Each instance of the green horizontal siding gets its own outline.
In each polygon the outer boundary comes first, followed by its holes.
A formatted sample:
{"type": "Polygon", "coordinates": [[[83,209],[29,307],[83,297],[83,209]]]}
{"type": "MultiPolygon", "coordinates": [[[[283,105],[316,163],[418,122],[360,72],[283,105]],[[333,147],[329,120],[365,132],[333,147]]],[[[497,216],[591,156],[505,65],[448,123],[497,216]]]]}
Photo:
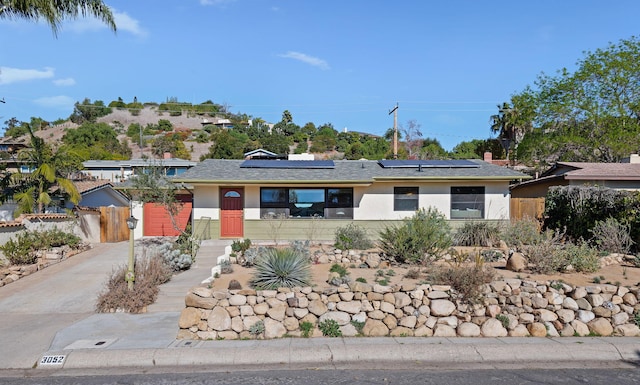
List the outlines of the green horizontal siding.
{"type": "MultiPolygon", "coordinates": [[[[297,219],[272,220],[258,219],[244,221],[244,238],[254,240],[276,241],[291,240],[307,240],[311,238],[315,241],[334,241],[336,228],[343,227],[353,222],[367,231],[372,240],[378,239],[378,233],[388,226],[403,224],[401,220],[365,220],[361,221],[343,220],[308,219],[297,219]]],[[[202,239],[218,239],[220,235],[220,224],[219,220],[195,219],[194,224],[195,234],[202,239]]],[[[468,221],[462,220],[450,220],[449,224],[453,230],[461,227],[468,221]]],[[[508,221],[496,220],[483,220],[492,223],[508,223],[508,221]]]]}

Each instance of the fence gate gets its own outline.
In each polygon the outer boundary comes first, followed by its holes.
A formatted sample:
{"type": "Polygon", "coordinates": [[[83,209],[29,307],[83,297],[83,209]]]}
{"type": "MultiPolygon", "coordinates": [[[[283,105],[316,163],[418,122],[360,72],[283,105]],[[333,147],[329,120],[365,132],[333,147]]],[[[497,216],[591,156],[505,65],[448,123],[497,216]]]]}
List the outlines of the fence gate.
{"type": "Polygon", "coordinates": [[[528,217],[534,219],[538,220],[542,220],[544,215],[545,205],[545,198],[511,198],[510,203],[511,220],[520,220],[528,217]]]}
{"type": "Polygon", "coordinates": [[[111,243],[129,240],[129,230],[126,223],[126,219],[130,216],[130,211],[129,207],[100,207],[100,243],[111,243]]]}

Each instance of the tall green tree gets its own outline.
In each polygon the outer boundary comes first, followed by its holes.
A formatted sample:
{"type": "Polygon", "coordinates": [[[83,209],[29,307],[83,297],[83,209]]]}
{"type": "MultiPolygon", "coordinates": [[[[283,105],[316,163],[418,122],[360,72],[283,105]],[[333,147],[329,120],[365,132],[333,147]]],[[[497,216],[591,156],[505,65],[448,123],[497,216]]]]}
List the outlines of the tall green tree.
{"type": "Polygon", "coordinates": [[[41,138],[34,135],[30,128],[29,133],[31,141],[31,148],[23,150],[19,153],[19,159],[28,165],[33,171],[29,173],[15,173],[11,176],[12,182],[13,197],[18,205],[17,213],[43,213],[46,206],[50,205],[56,196],[66,197],[75,204],[79,203],[81,197],[72,181],[61,172],[69,162],[69,154],[56,152],[41,138]]]}
{"type": "Polygon", "coordinates": [[[615,162],[640,149],[640,40],[636,37],[631,37],[592,52],[585,52],[584,57],[577,61],[574,73],[564,68],[554,75],[540,74],[533,86],[512,97],[512,105],[522,111],[524,106],[533,105],[533,129],[526,134],[517,150],[518,158],[533,163],[537,161],[548,164],[559,160],[573,161],[615,162]]]}
{"type": "Polygon", "coordinates": [[[97,160],[126,159],[130,158],[131,154],[131,149],[118,140],[117,134],[111,126],[106,123],[99,123],[85,122],[76,129],[69,129],[62,138],[63,148],[67,150],[73,150],[85,160],[93,159],[97,160]]]}
{"type": "Polygon", "coordinates": [[[71,121],[77,124],[81,124],[85,122],[96,122],[97,118],[108,115],[112,112],[112,109],[106,106],[103,101],[97,100],[95,102],[91,102],[90,98],[85,98],[82,103],[76,102],[74,105],[74,110],[70,117],[71,121]]]}
{"type": "Polygon", "coordinates": [[[100,0],[0,0],[0,19],[24,19],[34,21],[44,20],[49,25],[56,36],[61,27],[63,21],[67,19],[75,19],[79,17],[93,16],[99,19],[103,22],[114,32],[116,32],[116,26],[114,17],[110,8],[100,0]]]}
{"type": "Polygon", "coordinates": [[[438,140],[434,138],[427,138],[422,141],[422,145],[417,151],[421,159],[446,159],[448,155],[446,151],[442,146],[438,140]]]}

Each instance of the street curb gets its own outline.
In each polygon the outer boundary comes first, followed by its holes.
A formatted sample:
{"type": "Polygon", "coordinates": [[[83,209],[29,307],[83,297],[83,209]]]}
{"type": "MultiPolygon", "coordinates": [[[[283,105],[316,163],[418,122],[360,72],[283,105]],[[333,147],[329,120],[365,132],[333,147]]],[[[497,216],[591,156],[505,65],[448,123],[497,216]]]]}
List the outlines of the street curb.
{"type": "Polygon", "coordinates": [[[415,338],[411,337],[399,338],[386,337],[382,338],[323,338],[233,341],[195,341],[187,347],[183,344],[157,349],[80,349],[56,353],[66,354],[63,369],[84,369],[130,367],[206,366],[211,369],[234,367],[252,367],[269,365],[278,367],[333,366],[346,365],[353,363],[367,363],[372,367],[382,367],[382,364],[407,363],[423,366],[441,366],[449,364],[488,365],[508,364],[514,366],[530,367],[534,366],[545,367],[550,363],[584,363],[626,362],[640,364],[640,338],[612,337],[605,338],[597,337],[529,338],[508,337],[504,338],[415,338]]]}

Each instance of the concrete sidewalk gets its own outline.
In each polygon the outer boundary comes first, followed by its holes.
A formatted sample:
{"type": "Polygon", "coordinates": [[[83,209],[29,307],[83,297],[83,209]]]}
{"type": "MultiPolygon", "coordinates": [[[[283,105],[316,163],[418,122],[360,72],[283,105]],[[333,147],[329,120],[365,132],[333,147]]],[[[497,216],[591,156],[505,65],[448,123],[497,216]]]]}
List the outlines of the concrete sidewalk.
{"type": "Polygon", "coordinates": [[[637,338],[520,338],[516,337],[496,338],[442,338],[385,337],[381,338],[292,338],[272,340],[206,341],[156,341],[161,347],[124,348],[127,344],[118,345],[117,341],[105,348],[78,346],[49,354],[59,353],[65,355],[63,363],[56,366],[69,369],[117,368],[124,371],[133,369],[142,370],[165,367],[170,368],[181,366],[200,367],[212,371],[315,368],[320,369],[355,368],[363,369],[404,368],[422,369],[433,368],[447,369],[464,368],[565,368],[628,367],[640,366],[640,345],[637,338]]]}
{"type": "Polygon", "coordinates": [[[126,261],[128,243],[100,245],[79,258],[69,260],[38,273],[0,289],[0,336],[3,342],[0,346],[0,369],[22,369],[105,370],[117,368],[119,373],[182,366],[220,370],[304,368],[456,368],[507,368],[580,367],[625,367],[640,364],[640,338],[615,337],[533,338],[415,338],[411,337],[357,338],[287,338],[275,340],[200,341],[176,340],[179,315],[184,306],[184,297],[189,289],[209,277],[216,260],[230,242],[204,241],[193,268],[179,274],[161,288],[159,300],[143,314],[97,314],[92,311],[95,298],[112,267],[126,261]]]}

